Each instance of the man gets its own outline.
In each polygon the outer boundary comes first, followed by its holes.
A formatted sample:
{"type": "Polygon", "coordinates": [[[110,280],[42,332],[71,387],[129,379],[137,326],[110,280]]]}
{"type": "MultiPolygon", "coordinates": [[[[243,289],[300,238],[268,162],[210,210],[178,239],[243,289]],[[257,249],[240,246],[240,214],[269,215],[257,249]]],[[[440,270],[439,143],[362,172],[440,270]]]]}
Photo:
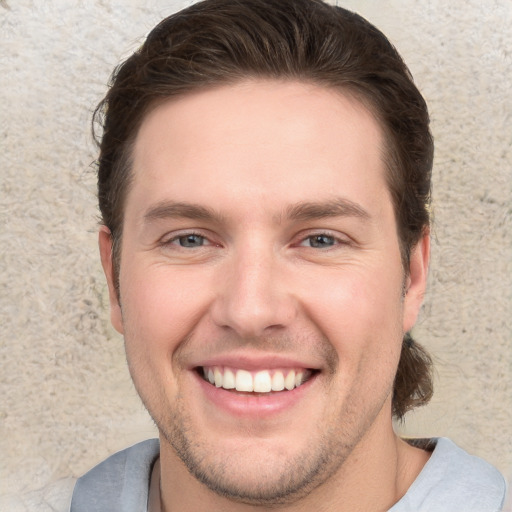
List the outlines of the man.
{"type": "Polygon", "coordinates": [[[130,372],[140,396],[159,429],[160,440],[147,441],[111,457],[77,481],[71,510],[234,511],[257,510],[314,511],[501,510],[504,493],[503,479],[495,469],[444,439],[404,441],[394,434],[391,417],[401,418],[409,409],[428,402],[432,392],[429,355],[410,337],[425,291],[429,254],[429,200],[433,147],[426,105],[398,54],[383,35],[359,16],[316,0],[206,0],[164,20],[150,33],[144,45],[115,72],[110,90],[96,113],[102,125],[98,181],[103,224],[99,235],[100,253],[110,292],[112,323],[124,336],[130,372]]]}

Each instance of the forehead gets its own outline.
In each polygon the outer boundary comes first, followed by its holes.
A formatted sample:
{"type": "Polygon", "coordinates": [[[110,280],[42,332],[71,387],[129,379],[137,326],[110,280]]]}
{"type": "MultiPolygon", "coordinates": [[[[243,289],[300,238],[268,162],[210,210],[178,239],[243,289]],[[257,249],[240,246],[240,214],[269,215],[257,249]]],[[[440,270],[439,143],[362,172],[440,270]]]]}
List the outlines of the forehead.
{"type": "Polygon", "coordinates": [[[249,81],[190,94],[166,102],[154,108],[143,121],[135,142],[133,158],[134,185],[139,197],[153,195],[151,201],[164,200],[170,195],[175,200],[193,199],[200,202],[212,203],[212,197],[229,202],[255,193],[262,200],[285,198],[291,202],[304,200],[305,193],[343,196],[345,191],[371,202],[371,194],[386,193],[383,159],[383,138],[379,125],[370,112],[356,99],[339,91],[301,82],[249,81]]]}

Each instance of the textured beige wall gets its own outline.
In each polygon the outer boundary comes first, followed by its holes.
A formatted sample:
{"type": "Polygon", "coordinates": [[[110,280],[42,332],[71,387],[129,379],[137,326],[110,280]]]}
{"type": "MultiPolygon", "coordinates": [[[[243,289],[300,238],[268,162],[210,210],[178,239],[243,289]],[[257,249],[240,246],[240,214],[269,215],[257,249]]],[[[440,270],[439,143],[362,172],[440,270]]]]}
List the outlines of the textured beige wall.
{"type": "MultiPolygon", "coordinates": [[[[1,0],[0,5],[0,421],[0,510],[50,510],[60,502],[52,482],[70,485],[66,477],[75,477],[112,452],[155,432],[135,393],[125,367],[122,341],[109,326],[107,295],[96,249],[96,217],[94,173],[90,165],[95,156],[88,129],[91,111],[102,95],[111,69],[161,17],[189,2],[155,0],[1,0]]],[[[437,147],[434,177],[436,227],[429,292],[416,335],[434,353],[437,363],[436,394],[431,406],[409,416],[403,429],[410,435],[447,435],[467,449],[490,460],[511,478],[512,419],[511,334],[512,312],[512,2],[505,0],[482,2],[474,0],[371,0],[346,0],[338,3],[361,12],[389,35],[404,56],[429,103],[437,147]]]]}

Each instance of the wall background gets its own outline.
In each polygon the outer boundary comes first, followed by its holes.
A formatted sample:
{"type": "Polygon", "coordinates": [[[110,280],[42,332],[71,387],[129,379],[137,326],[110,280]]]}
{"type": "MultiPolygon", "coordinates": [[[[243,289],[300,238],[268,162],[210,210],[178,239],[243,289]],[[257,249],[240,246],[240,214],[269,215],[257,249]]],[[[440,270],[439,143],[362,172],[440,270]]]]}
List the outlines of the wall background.
{"type": "MultiPolygon", "coordinates": [[[[89,132],[90,114],[104,92],[112,68],[137,47],[145,33],[161,18],[189,2],[167,0],[0,0],[0,510],[43,511],[65,507],[61,489],[71,489],[73,479],[112,452],[156,433],[136,395],[125,365],[122,341],[109,325],[107,293],[97,254],[94,169],[90,165],[96,156],[89,132]]],[[[508,0],[482,2],[475,0],[387,0],[341,0],[339,4],[358,11],[384,31],[399,48],[430,106],[437,149],[434,172],[435,224],[430,287],[416,335],[434,354],[437,364],[436,393],[431,406],[408,416],[405,424],[397,427],[413,436],[445,435],[493,463],[512,479],[512,128],[512,3],[508,0]]]]}

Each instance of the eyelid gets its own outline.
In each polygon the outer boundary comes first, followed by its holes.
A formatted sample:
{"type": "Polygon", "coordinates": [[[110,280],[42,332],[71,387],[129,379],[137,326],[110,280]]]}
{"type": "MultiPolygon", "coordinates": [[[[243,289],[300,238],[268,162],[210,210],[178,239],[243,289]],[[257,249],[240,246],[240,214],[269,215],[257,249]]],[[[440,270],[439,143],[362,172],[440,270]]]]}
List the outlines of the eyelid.
{"type": "Polygon", "coordinates": [[[300,233],[296,236],[297,242],[293,244],[300,246],[309,238],[317,236],[325,236],[331,238],[333,238],[336,243],[333,247],[340,245],[348,245],[353,243],[353,239],[349,236],[345,234],[337,232],[327,229],[314,229],[310,230],[307,230],[300,233]]]}
{"type": "Polygon", "coordinates": [[[181,247],[179,245],[173,243],[181,238],[189,236],[195,236],[203,238],[207,242],[203,245],[210,246],[220,246],[220,244],[212,240],[213,236],[199,229],[184,229],[164,234],[159,240],[158,243],[163,246],[176,245],[177,247],[181,247]]]}

